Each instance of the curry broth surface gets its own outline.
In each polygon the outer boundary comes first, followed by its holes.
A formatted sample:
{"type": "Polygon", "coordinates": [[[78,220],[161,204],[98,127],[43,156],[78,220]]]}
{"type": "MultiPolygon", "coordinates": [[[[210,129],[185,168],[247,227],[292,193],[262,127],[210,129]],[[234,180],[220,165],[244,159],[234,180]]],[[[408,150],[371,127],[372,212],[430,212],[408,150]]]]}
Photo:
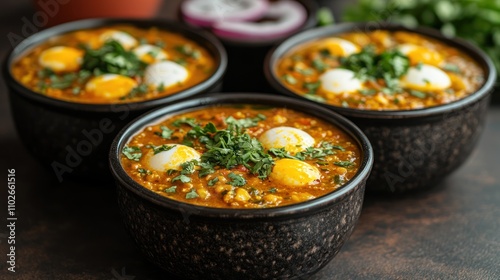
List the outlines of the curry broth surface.
{"type": "MultiPolygon", "coordinates": [[[[127,25],[116,25],[107,27],[70,32],[50,39],[33,48],[13,64],[12,71],[14,78],[26,87],[41,94],[54,98],[77,103],[93,103],[100,104],[133,102],[154,99],[173,94],[191,87],[204,81],[214,73],[216,67],[214,59],[207,49],[197,43],[181,35],[156,28],[143,29],[127,25]],[[82,79],[78,76],[80,71],[65,71],[55,74],[60,78],[68,74],[76,74],[77,78],[65,89],[50,87],[51,77],[43,77],[44,68],[39,62],[40,54],[46,49],[57,46],[63,46],[72,47],[83,50],[84,46],[94,50],[102,47],[103,42],[99,40],[99,36],[110,30],[122,31],[132,36],[139,41],[139,45],[146,44],[156,45],[168,54],[168,60],[181,64],[189,71],[189,76],[185,81],[164,89],[150,86],[145,91],[135,95],[118,98],[106,98],[92,94],[85,89],[85,83],[97,75],[93,74],[82,79]],[[177,49],[187,46],[198,54],[196,58],[181,52],[177,49]]],[[[143,81],[143,75],[129,76],[140,85],[143,81]]]]}
{"type": "Polygon", "coordinates": [[[403,86],[399,92],[385,92],[385,81],[381,79],[364,81],[362,90],[351,92],[334,93],[326,91],[319,86],[315,92],[311,92],[310,86],[320,82],[320,75],[329,69],[343,68],[342,57],[333,55],[323,56],[325,48],[321,46],[326,38],[303,44],[291,50],[279,61],[275,70],[278,77],[283,85],[295,93],[319,102],[342,107],[370,110],[408,110],[436,106],[452,102],[463,98],[477,91],[483,84],[485,80],[484,71],[473,59],[463,52],[432,38],[410,32],[400,31],[395,32],[385,31],[376,31],[368,33],[360,32],[343,33],[330,38],[341,38],[355,44],[361,48],[372,46],[377,53],[394,49],[403,44],[410,44],[425,48],[431,52],[416,54],[409,58],[410,66],[417,66],[423,62],[435,60],[443,60],[435,64],[448,75],[451,81],[451,86],[445,90],[413,90],[403,86]],[[314,65],[317,58],[320,62],[323,69],[319,69],[314,65]]]}
{"type": "MultiPolygon", "coordinates": [[[[165,197],[192,204],[210,207],[227,208],[260,208],[280,206],[297,203],[324,195],[332,192],[351,179],[356,173],[360,164],[360,152],[359,148],[352,138],[338,128],[321,120],[290,109],[280,108],[260,108],[247,105],[245,106],[232,106],[212,107],[175,116],[155,125],[147,126],[143,131],[131,138],[126,147],[139,149],[143,156],[138,160],[132,160],[122,154],[121,162],[128,175],[144,187],[165,197]],[[257,116],[265,116],[264,120],[258,121],[257,125],[245,129],[245,133],[249,134],[252,138],[258,138],[264,132],[272,127],[286,126],[300,129],[310,134],[315,140],[315,147],[321,147],[322,143],[329,143],[337,147],[333,153],[321,158],[309,158],[304,161],[319,169],[321,173],[320,179],[306,186],[296,187],[287,186],[272,180],[268,177],[263,180],[241,165],[226,168],[222,166],[215,166],[215,172],[201,177],[199,165],[194,173],[188,175],[191,181],[184,183],[173,178],[179,176],[180,171],[157,171],[149,169],[148,158],[152,153],[153,148],[165,144],[186,143],[185,137],[188,132],[193,129],[190,125],[183,124],[178,127],[174,125],[176,121],[181,119],[192,118],[202,127],[211,122],[219,129],[226,129],[228,116],[238,120],[253,118],[257,116]],[[246,182],[243,186],[231,186],[231,173],[243,177],[246,182]],[[165,139],[161,137],[162,127],[171,129],[171,139],[165,139]]],[[[207,150],[198,140],[194,140],[190,145],[203,155],[207,150]]],[[[274,162],[279,157],[273,156],[274,162]]],[[[284,174],[285,177],[293,174],[284,174]]]]}

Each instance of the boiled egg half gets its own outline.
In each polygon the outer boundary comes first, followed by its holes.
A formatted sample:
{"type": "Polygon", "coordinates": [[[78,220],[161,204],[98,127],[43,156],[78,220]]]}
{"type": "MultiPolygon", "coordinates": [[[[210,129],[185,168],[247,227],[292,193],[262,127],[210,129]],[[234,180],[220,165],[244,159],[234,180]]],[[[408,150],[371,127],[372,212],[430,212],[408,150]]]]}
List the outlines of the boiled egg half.
{"type": "Polygon", "coordinates": [[[143,44],[133,49],[133,53],[141,60],[146,63],[151,63],[167,59],[168,57],[167,53],[161,48],[157,46],[147,44],[143,44]]]}
{"type": "Polygon", "coordinates": [[[39,64],[44,67],[49,69],[55,72],[68,72],[77,71],[80,67],[84,55],[83,51],[76,48],[63,46],[57,46],[46,49],[42,52],[39,57],[39,64]]]}
{"type": "Polygon", "coordinates": [[[355,76],[355,72],[345,69],[337,68],[328,70],[321,75],[319,79],[321,82],[321,87],[325,92],[330,93],[336,94],[354,92],[359,90],[363,88],[363,82],[355,76]]]}
{"type": "Polygon", "coordinates": [[[163,151],[149,157],[148,162],[150,168],[154,170],[162,172],[170,169],[177,170],[182,170],[180,165],[186,162],[200,159],[200,154],[194,149],[184,145],[176,144],[170,146],[171,148],[165,151],[163,151]]]}
{"type": "Polygon", "coordinates": [[[302,161],[294,159],[280,159],[276,161],[275,160],[275,164],[269,177],[271,180],[284,185],[294,187],[300,187],[310,185],[315,183],[319,181],[321,177],[320,171],[314,166],[302,161]]]}
{"type": "Polygon", "coordinates": [[[409,57],[411,64],[414,65],[420,63],[438,66],[443,63],[444,59],[440,53],[434,50],[430,49],[424,47],[411,44],[402,44],[396,48],[402,53],[409,57]]]}
{"type": "Polygon", "coordinates": [[[125,32],[116,30],[108,30],[101,34],[99,38],[102,43],[113,40],[114,41],[116,41],[122,45],[124,49],[130,49],[134,47],[138,44],[138,41],[132,36],[125,32]]]}
{"type": "Polygon", "coordinates": [[[162,86],[166,88],[170,87],[177,84],[184,82],[188,77],[189,73],[186,68],[174,62],[170,61],[162,61],[151,64],[147,67],[145,71],[145,80],[146,84],[156,87],[162,86]]]}
{"type": "Polygon", "coordinates": [[[137,86],[137,82],[133,79],[129,77],[121,75],[113,74],[106,74],[97,76],[88,81],[85,88],[89,92],[95,96],[103,98],[112,99],[122,97],[128,94],[133,88],[137,86]]]}
{"type": "Polygon", "coordinates": [[[323,40],[321,47],[328,50],[329,51],[331,55],[343,57],[356,53],[360,51],[359,47],[353,43],[347,40],[339,38],[328,38],[323,40]]]}
{"type": "Polygon", "coordinates": [[[306,132],[297,128],[289,127],[282,126],[269,129],[260,135],[259,140],[264,148],[268,150],[272,148],[277,148],[275,149],[284,148],[288,152],[292,154],[302,151],[309,147],[313,146],[315,142],[314,138],[306,132]]]}
{"type": "Polygon", "coordinates": [[[417,67],[410,67],[406,75],[402,77],[401,82],[405,87],[417,90],[427,91],[442,90],[446,89],[450,87],[452,83],[450,77],[442,70],[434,66],[424,64],[417,67]]]}

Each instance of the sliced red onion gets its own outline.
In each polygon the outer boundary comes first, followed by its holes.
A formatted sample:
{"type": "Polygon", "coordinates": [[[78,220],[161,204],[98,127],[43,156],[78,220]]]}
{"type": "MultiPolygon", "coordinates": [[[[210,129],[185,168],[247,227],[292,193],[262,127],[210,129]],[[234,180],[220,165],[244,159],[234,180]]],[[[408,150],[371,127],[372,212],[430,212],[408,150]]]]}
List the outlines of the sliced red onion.
{"type": "Polygon", "coordinates": [[[231,22],[226,20],[214,23],[213,26],[213,32],[220,37],[234,39],[246,40],[263,39],[272,39],[284,36],[289,34],[301,27],[307,19],[307,12],[304,6],[295,1],[284,0],[282,1],[274,2],[270,4],[264,16],[266,18],[276,19],[274,21],[254,22],[231,22]]]}
{"type": "Polygon", "coordinates": [[[185,21],[191,24],[199,26],[208,27],[214,23],[220,21],[251,21],[260,19],[265,13],[268,8],[269,4],[268,0],[187,0],[182,3],[181,12],[185,21]]]}

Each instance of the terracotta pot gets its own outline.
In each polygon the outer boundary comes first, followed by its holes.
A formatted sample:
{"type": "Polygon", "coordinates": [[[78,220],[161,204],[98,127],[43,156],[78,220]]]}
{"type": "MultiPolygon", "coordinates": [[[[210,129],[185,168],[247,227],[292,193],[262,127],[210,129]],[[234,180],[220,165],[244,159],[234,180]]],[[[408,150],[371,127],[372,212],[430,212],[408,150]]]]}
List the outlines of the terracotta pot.
{"type": "Polygon", "coordinates": [[[74,20],[89,18],[105,17],[136,18],[149,18],[154,16],[159,8],[162,0],[143,0],[139,1],[135,0],[33,0],[34,4],[38,11],[39,17],[48,19],[45,27],[47,27],[74,20]]]}

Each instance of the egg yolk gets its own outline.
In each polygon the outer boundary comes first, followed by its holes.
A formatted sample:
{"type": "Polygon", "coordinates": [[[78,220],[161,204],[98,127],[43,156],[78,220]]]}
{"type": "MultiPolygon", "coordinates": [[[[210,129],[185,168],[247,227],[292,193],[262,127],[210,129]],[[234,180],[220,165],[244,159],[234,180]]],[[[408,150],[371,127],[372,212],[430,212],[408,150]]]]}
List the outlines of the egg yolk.
{"type": "Polygon", "coordinates": [[[436,51],[419,46],[409,44],[405,44],[400,47],[400,49],[403,53],[407,55],[410,60],[411,65],[416,65],[420,63],[432,65],[437,66],[441,65],[443,63],[444,59],[440,53],[436,51]]]}
{"type": "Polygon", "coordinates": [[[65,71],[70,72],[79,70],[83,57],[83,51],[72,47],[57,46],[47,49],[40,54],[39,60],[39,64],[56,72],[61,72],[65,71]]]}
{"type": "Polygon", "coordinates": [[[106,75],[98,76],[93,78],[88,82],[86,86],[86,90],[96,96],[109,99],[117,98],[122,97],[128,94],[133,88],[137,86],[137,82],[131,78],[125,76],[113,74],[104,74],[106,75]]]}
{"type": "Polygon", "coordinates": [[[315,182],[319,182],[321,175],[317,168],[305,162],[299,160],[293,159],[280,159],[276,161],[272,171],[269,177],[271,180],[283,184],[287,186],[295,187],[299,187],[314,184],[315,182]]]}
{"type": "Polygon", "coordinates": [[[328,38],[330,39],[326,39],[322,45],[322,48],[327,49],[331,55],[344,57],[359,52],[360,48],[354,44],[349,41],[343,39],[337,38],[328,38]]]}

